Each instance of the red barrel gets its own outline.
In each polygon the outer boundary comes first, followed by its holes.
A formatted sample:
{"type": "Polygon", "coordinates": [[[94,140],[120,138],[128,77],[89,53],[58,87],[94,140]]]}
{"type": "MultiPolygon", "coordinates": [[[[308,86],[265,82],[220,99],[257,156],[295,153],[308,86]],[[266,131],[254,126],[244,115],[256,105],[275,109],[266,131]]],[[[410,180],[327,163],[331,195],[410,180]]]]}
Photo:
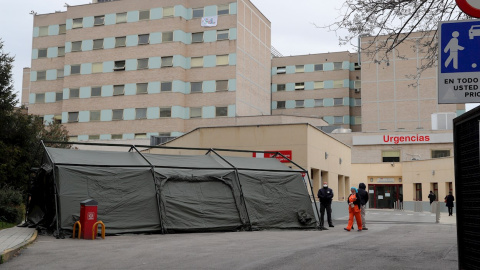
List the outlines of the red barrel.
{"type": "Polygon", "coordinates": [[[80,213],[81,233],[84,239],[92,239],[92,233],[93,235],[92,229],[93,225],[97,222],[97,214],[98,202],[92,199],[88,199],[86,200],[81,202],[80,205],[80,213]]]}

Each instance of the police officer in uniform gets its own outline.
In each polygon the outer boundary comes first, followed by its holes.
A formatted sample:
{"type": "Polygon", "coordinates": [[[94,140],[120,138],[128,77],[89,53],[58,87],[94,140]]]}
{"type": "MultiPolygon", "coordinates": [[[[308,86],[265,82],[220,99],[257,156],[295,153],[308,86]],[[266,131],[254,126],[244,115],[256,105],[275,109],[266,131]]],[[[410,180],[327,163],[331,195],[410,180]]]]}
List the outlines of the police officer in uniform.
{"type": "Polygon", "coordinates": [[[320,210],[321,214],[320,221],[320,227],[325,230],[329,230],[324,226],[324,215],[326,209],[327,211],[327,218],[329,226],[330,227],[334,227],[333,223],[332,222],[331,214],[332,210],[331,207],[332,200],[334,195],[332,189],[328,188],[328,186],[327,182],[324,182],[323,188],[320,188],[317,195],[319,199],[320,203],[320,210]]]}

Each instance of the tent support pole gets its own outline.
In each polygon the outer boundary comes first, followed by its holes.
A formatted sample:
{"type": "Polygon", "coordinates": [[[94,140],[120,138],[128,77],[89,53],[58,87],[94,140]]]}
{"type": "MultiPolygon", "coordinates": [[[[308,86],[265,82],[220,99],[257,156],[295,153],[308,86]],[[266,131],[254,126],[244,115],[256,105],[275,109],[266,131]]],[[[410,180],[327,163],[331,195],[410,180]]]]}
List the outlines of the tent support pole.
{"type": "Polygon", "coordinates": [[[245,211],[247,216],[247,229],[248,231],[252,231],[252,227],[250,218],[247,207],[245,199],[241,182],[239,176],[238,170],[234,165],[229,162],[224,158],[220,155],[213,149],[213,148],[209,150],[208,153],[212,152],[225,162],[234,169],[235,173],[235,177],[239,186],[240,190],[240,197],[244,206],[245,211]]]}
{"type": "Polygon", "coordinates": [[[54,162],[52,158],[46,149],[46,147],[43,140],[42,139],[41,143],[43,147],[45,152],[52,163],[53,164],[52,169],[53,180],[54,188],[55,207],[56,215],[56,225],[57,239],[61,238],[60,237],[59,222],[60,216],[60,212],[58,208],[58,192],[56,182],[56,176],[55,169],[56,167],[54,162]]]}
{"type": "Polygon", "coordinates": [[[158,185],[157,186],[157,181],[155,175],[155,166],[138,150],[133,144],[132,146],[130,149],[130,150],[135,149],[136,152],[150,165],[150,169],[152,174],[153,179],[155,188],[157,206],[159,219],[161,229],[161,233],[165,235],[166,231],[164,227],[163,221],[161,213],[160,200],[160,196],[159,192],[161,192],[160,189],[157,189],[158,185]]]}
{"type": "MultiPolygon", "coordinates": [[[[296,166],[302,170],[306,173],[310,187],[311,195],[314,206],[318,216],[318,221],[320,218],[320,212],[317,206],[317,204],[315,200],[315,195],[313,189],[313,187],[310,176],[309,177],[309,172],[302,167],[285,156],[282,153],[278,152],[276,153],[280,155],[283,157],[283,158],[289,161],[296,166]]],[[[317,226],[321,231],[320,224],[317,220],[317,226]]],[[[306,182],[305,185],[307,186],[306,182]]],[[[306,187],[307,189],[309,188],[307,187],[306,187]]]]}

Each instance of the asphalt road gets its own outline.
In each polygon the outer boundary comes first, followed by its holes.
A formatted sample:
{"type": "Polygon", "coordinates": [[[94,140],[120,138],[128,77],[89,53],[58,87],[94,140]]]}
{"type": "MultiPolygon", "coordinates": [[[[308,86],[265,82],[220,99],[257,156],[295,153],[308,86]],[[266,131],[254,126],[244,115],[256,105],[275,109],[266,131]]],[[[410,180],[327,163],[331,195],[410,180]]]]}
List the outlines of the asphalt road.
{"type": "Polygon", "coordinates": [[[49,236],[39,236],[36,242],[25,249],[15,258],[0,266],[3,269],[263,269],[429,269],[457,269],[458,265],[455,223],[435,224],[435,217],[428,213],[399,212],[395,211],[368,211],[367,216],[369,230],[360,232],[354,231],[349,232],[342,230],[346,225],[346,220],[335,220],[336,227],[326,231],[268,231],[246,232],[180,234],[160,235],[131,235],[113,236],[93,241],[85,240],[59,239],[49,236]]]}

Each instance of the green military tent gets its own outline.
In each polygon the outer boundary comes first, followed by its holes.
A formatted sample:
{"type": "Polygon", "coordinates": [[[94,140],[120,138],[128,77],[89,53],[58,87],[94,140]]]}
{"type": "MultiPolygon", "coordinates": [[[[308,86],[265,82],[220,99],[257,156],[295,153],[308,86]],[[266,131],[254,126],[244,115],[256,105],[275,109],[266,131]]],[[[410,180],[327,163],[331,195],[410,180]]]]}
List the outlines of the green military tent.
{"type": "Polygon", "coordinates": [[[59,235],[70,232],[79,217],[81,200],[92,199],[98,201],[98,219],[104,222],[107,234],[150,232],[168,233],[174,232],[227,231],[239,230],[316,228],[318,226],[312,204],[312,200],[307,191],[307,187],[300,170],[293,170],[274,158],[257,158],[222,156],[213,149],[208,149],[207,155],[166,155],[142,153],[135,146],[131,146],[128,152],[80,150],[44,147],[44,155],[41,166],[33,183],[27,223],[31,225],[53,230],[59,235]]]}

